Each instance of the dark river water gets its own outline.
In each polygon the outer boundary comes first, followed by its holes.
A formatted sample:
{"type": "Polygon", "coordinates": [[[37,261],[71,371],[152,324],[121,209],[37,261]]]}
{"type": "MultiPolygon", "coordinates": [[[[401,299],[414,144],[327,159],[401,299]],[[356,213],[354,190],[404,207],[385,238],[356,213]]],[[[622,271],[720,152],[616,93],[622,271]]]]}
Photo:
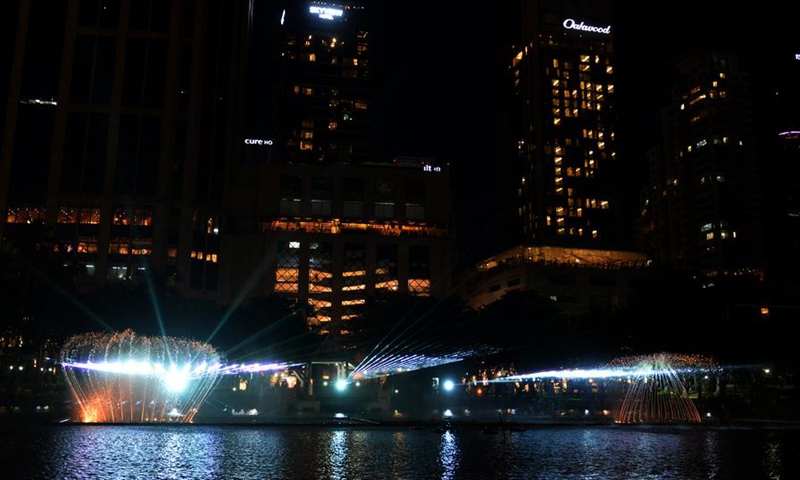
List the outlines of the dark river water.
{"type": "Polygon", "coordinates": [[[635,479],[779,479],[800,478],[800,429],[711,427],[540,426],[521,431],[487,433],[476,427],[441,432],[401,427],[348,427],[164,426],[0,425],[0,479],[441,479],[635,479]]]}

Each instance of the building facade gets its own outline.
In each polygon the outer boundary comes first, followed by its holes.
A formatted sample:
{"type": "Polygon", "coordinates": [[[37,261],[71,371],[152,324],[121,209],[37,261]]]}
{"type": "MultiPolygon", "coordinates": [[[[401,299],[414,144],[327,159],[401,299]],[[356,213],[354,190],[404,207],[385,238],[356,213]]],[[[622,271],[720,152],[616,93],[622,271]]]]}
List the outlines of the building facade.
{"type": "Polygon", "coordinates": [[[621,236],[617,202],[618,174],[615,135],[614,27],[609,2],[565,2],[545,0],[522,0],[520,42],[514,47],[511,71],[513,75],[516,135],[519,169],[518,212],[525,243],[593,248],[619,248],[621,236]]]}
{"type": "Polygon", "coordinates": [[[0,156],[0,233],[4,248],[14,249],[36,229],[76,266],[79,283],[98,286],[153,274],[191,296],[215,296],[218,286],[219,240],[227,165],[239,143],[232,140],[242,100],[238,95],[245,68],[240,52],[245,50],[250,1],[218,2],[204,0],[146,1],[108,1],[74,0],[53,3],[36,0],[22,0],[15,3],[13,45],[0,156]]]}
{"type": "Polygon", "coordinates": [[[564,314],[571,316],[579,316],[594,312],[610,314],[625,306],[628,296],[635,286],[637,279],[641,280],[649,263],[645,254],[633,252],[542,246],[519,246],[484,260],[475,267],[477,273],[471,281],[467,283],[463,294],[471,308],[480,308],[499,300],[510,291],[533,291],[555,303],[564,314]]]}
{"type": "Polygon", "coordinates": [[[399,294],[444,296],[450,292],[452,252],[450,225],[451,208],[448,169],[415,159],[407,159],[394,164],[326,165],[278,165],[242,168],[234,180],[236,187],[230,201],[229,229],[224,238],[224,250],[237,253],[226,265],[223,298],[232,300],[243,295],[282,295],[295,299],[305,311],[309,326],[322,335],[348,333],[347,321],[359,315],[369,299],[399,294]]]}

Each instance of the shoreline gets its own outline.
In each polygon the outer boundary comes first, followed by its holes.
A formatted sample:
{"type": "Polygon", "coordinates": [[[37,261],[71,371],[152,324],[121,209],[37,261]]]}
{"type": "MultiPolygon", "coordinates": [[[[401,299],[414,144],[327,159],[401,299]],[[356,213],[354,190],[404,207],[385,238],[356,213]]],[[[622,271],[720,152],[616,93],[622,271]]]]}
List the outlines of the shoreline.
{"type": "Polygon", "coordinates": [[[561,428],[613,427],[617,428],[696,429],[800,429],[800,420],[778,419],[759,419],[747,418],[718,421],[707,421],[699,423],[650,423],[622,424],[616,423],[610,418],[572,419],[542,418],[507,421],[471,419],[383,419],[354,417],[338,418],[317,417],[300,419],[294,418],[236,419],[210,419],[191,423],[167,422],[129,422],[123,423],[107,422],[85,423],[71,421],[67,419],[43,418],[35,416],[0,415],[0,425],[83,426],[91,426],[202,427],[319,428],[388,428],[402,430],[432,430],[437,431],[456,430],[482,430],[486,433],[525,431],[531,429],[556,427],[561,428]]]}

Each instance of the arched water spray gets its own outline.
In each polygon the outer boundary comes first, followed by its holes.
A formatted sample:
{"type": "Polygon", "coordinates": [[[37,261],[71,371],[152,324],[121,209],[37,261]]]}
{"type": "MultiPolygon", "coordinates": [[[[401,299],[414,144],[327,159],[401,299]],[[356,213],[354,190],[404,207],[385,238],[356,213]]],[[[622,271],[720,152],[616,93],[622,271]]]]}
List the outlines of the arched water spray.
{"type": "Polygon", "coordinates": [[[120,423],[165,422],[187,423],[192,421],[203,402],[219,380],[222,369],[220,354],[208,344],[179,338],[138,336],[130,329],[115,334],[91,333],[72,336],[63,346],[60,359],[70,388],[79,408],[78,419],[83,422],[107,422],[120,423]]]}
{"type": "Polygon", "coordinates": [[[614,366],[629,369],[629,378],[630,384],[618,415],[614,421],[623,424],[652,423],[701,423],[701,418],[682,381],[681,376],[703,369],[713,368],[713,361],[701,356],[662,353],[650,355],[627,357],[615,360],[614,366]]]}

